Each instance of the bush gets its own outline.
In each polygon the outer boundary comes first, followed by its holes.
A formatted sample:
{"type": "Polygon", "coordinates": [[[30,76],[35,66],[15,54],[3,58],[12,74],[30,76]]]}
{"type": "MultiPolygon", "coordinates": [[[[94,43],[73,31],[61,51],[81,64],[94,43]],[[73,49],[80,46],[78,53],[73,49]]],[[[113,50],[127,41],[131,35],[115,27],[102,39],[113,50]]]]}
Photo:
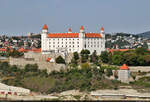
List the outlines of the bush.
{"type": "Polygon", "coordinates": [[[106,69],[106,75],[109,77],[113,75],[112,70],[113,69],[108,69],[110,68],[106,69]]]}
{"type": "Polygon", "coordinates": [[[59,56],[55,59],[56,63],[61,64],[65,64],[65,60],[61,57],[63,56],[59,56]]]}

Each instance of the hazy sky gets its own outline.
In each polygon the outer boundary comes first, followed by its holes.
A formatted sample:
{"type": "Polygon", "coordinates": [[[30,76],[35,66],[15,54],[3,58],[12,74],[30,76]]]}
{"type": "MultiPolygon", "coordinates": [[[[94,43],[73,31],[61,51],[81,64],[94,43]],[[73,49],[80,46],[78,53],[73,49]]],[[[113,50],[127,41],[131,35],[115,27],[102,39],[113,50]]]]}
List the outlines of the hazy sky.
{"type": "Polygon", "coordinates": [[[69,26],[70,27],[71,27],[73,32],[79,32],[80,26],[84,25],[87,32],[99,32],[100,27],[102,26],[105,28],[105,32],[121,32],[138,33],[146,31],[150,31],[150,0],[0,0],[0,34],[4,32],[10,35],[14,34],[17,35],[22,35],[27,33],[28,32],[33,32],[37,33],[41,31],[42,26],[46,23],[47,24],[49,28],[49,32],[66,32],[69,26]]]}

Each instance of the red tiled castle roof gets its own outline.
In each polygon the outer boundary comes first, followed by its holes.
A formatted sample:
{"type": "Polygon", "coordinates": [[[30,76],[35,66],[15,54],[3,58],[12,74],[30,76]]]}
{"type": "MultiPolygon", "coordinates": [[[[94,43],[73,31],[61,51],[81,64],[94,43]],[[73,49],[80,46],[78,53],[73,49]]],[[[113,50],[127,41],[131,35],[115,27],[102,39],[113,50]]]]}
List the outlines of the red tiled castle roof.
{"type": "MultiPolygon", "coordinates": [[[[49,33],[48,36],[50,38],[79,38],[79,33],[49,33]]],[[[85,37],[88,38],[102,38],[101,34],[99,33],[85,33],[85,37]]]]}

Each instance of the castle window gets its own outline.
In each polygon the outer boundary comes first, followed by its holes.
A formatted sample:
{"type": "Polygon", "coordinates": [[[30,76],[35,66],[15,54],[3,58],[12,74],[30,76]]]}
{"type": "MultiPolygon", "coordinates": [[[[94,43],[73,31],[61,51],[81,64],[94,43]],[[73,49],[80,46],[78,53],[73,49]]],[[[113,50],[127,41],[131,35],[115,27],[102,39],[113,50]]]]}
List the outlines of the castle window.
{"type": "Polygon", "coordinates": [[[62,43],[63,45],[63,42],[62,43]]]}
{"type": "Polygon", "coordinates": [[[79,45],[78,46],[79,48],[79,45]]]}
{"type": "Polygon", "coordinates": [[[55,44],[55,42],[52,43],[55,44]]]}
{"type": "Polygon", "coordinates": [[[79,44],[79,42],[76,43],[79,44]]]}
{"type": "Polygon", "coordinates": [[[53,47],[55,47],[54,45],[53,47]]]}

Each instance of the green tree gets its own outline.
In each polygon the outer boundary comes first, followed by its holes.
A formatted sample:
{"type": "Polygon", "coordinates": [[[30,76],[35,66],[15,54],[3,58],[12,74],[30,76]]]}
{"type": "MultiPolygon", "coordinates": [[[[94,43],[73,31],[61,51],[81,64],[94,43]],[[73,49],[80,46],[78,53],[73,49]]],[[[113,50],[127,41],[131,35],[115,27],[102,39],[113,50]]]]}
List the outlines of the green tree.
{"type": "Polygon", "coordinates": [[[83,63],[87,62],[89,57],[90,51],[86,49],[84,50],[82,50],[80,54],[81,56],[81,62],[83,63]]]}
{"type": "Polygon", "coordinates": [[[61,57],[63,56],[59,56],[55,59],[56,63],[61,64],[65,64],[65,60],[61,57]]]}
{"type": "Polygon", "coordinates": [[[123,63],[123,59],[121,55],[113,55],[112,58],[112,63],[116,65],[122,65],[123,63]]]}
{"type": "Polygon", "coordinates": [[[107,68],[106,71],[106,75],[109,77],[113,75],[112,70],[113,69],[107,68]]]}
{"type": "Polygon", "coordinates": [[[80,59],[79,58],[79,56],[78,52],[74,52],[73,55],[75,57],[72,57],[76,60],[80,59]]]}
{"type": "Polygon", "coordinates": [[[109,56],[109,53],[107,51],[103,51],[100,56],[101,60],[103,61],[101,62],[108,63],[110,58],[109,56]]]}
{"type": "Polygon", "coordinates": [[[136,54],[139,55],[140,54],[141,55],[145,55],[143,54],[147,53],[147,49],[145,48],[141,48],[143,47],[135,49],[136,54]]]}

